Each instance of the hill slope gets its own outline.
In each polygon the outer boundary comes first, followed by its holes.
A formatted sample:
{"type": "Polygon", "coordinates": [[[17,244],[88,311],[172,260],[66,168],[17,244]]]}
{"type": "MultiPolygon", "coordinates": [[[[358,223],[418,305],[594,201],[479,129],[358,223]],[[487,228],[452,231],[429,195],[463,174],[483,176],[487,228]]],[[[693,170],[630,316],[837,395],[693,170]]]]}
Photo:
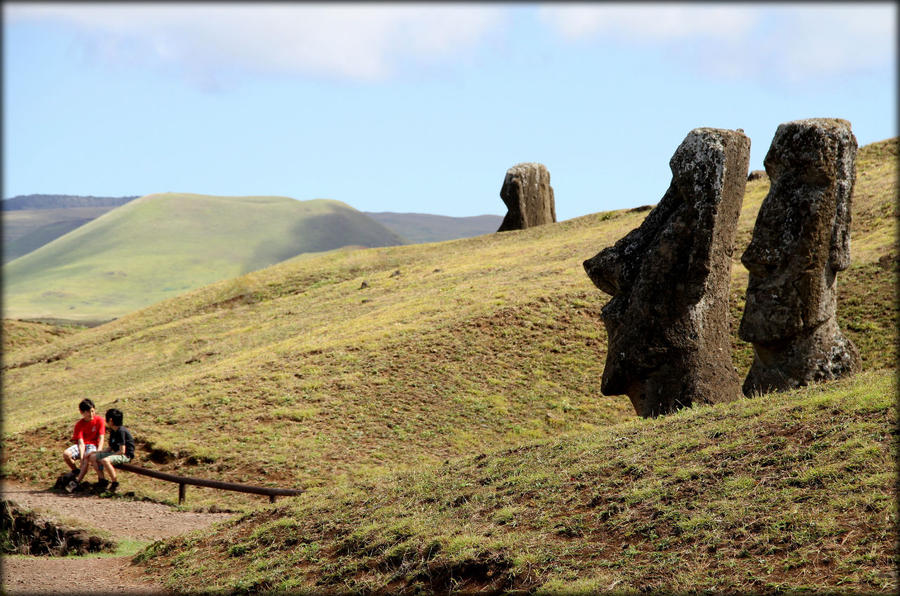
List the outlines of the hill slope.
{"type": "MultiPolygon", "coordinates": [[[[103,409],[118,402],[139,440],[142,462],[165,469],[185,466],[196,476],[227,477],[254,483],[307,487],[367,476],[530,440],[588,431],[634,417],[628,399],[599,394],[607,338],[598,311],[608,299],[589,282],[580,263],[637,226],[648,212],[625,210],[593,215],[521,231],[438,243],[303,255],[239,278],[222,281],[51,343],[4,354],[4,432],[19,443],[4,465],[9,475],[43,482],[52,478],[59,465],[41,454],[48,441],[63,441],[70,427],[74,403],[89,396],[103,409]]],[[[839,323],[859,348],[867,370],[896,365],[894,198],[897,188],[896,139],[861,151],[859,180],[853,205],[853,263],[839,278],[839,323]]],[[[748,370],[753,351],[735,336],[748,276],[738,262],[769,182],[750,182],[740,222],[732,285],[734,362],[742,374],[748,370]]],[[[170,488],[151,480],[128,479],[142,493],[171,499],[170,488]]],[[[241,503],[242,496],[227,494],[213,497],[241,503]]],[[[195,497],[201,502],[210,494],[199,491],[195,497]]]]}
{"type": "Polygon", "coordinates": [[[347,245],[380,246],[403,243],[402,239],[354,209],[337,201],[320,200],[303,202],[283,197],[222,197],[167,193],[148,195],[120,207],[3,267],[5,317],[55,318],[76,320],[109,319],[152,303],[216,281],[258,269],[305,252],[325,251],[347,245]]]}
{"type": "Polygon", "coordinates": [[[882,372],[823,386],[688,410],[656,420],[636,420],[581,435],[471,456],[439,466],[340,487],[316,490],[190,536],[162,541],[138,556],[172,588],[184,591],[278,591],[400,594],[524,590],[546,593],[664,592],[770,593],[788,591],[896,593],[897,506],[895,501],[897,432],[896,385],[890,373],[882,372]]]}
{"type": "Polygon", "coordinates": [[[13,210],[3,212],[3,262],[5,263],[27,254],[93,220],[114,208],[112,207],[73,207],[58,209],[13,210]]]}
{"type": "Polygon", "coordinates": [[[25,195],[2,200],[3,262],[5,263],[30,252],[98,217],[108,211],[138,197],[104,197],[61,195],[25,195]]]}
{"type": "Polygon", "coordinates": [[[503,216],[493,215],[484,215],[468,217],[453,217],[418,213],[364,212],[370,217],[409,241],[411,243],[420,243],[437,242],[481,235],[496,232],[503,220],[503,216]]]}
{"type": "Polygon", "coordinates": [[[60,326],[39,322],[28,322],[4,319],[2,326],[2,353],[8,354],[12,351],[28,347],[50,343],[61,337],[76,333],[80,328],[69,326],[60,326]]]}

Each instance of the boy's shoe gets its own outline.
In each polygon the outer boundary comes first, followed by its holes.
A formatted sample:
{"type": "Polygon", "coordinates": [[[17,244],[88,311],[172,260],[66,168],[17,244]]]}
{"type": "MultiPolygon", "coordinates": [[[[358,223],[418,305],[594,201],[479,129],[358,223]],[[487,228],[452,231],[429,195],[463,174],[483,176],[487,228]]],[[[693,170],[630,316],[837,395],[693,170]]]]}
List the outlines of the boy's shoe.
{"type": "Polygon", "coordinates": [[[67,493],[71,493],[73,492],[78,488],[79,484],[76,480],[72,480],[66,485],[65,489],[67,493]]]}
{"type": "Polygon", "coordinates": [[[110,482],[104,478],[98,480],[94,487],[94,491],[97,493],[102,493],[106,489],[110,482]]]}
{"type": "Polygon", "coordinates": [[[110,484],[109,483],[108,491],[111,493],[115,493],[118,488],[119,484],[118,481],[115,481],[110,484]]]}

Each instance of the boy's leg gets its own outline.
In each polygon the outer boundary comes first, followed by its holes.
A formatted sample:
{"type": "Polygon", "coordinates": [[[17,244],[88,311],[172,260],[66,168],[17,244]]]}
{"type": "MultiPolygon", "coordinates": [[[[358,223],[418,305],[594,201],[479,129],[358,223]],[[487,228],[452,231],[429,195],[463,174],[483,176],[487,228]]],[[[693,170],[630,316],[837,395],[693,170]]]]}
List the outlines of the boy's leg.
{"type": "Polygon", "coordinates": [[[97,459],[98,452],[92,452],[89,457],[89,465],[93,467],[97,470],[98,478],[100,481],[104,480],[104,467],[101,465],[100,460],[97,459]]]}
{"type": "Polygon", "coordinates": [[[80,471],[76,479],[77,484],[78,483],[82,482],[83,479],[90,467],[91,456],[96,452],[96,448],[88,452],[88,446],[86,446],[84,455],[81,459],[81,466],[80,471]]]}
{"type": "Polygon", "coordinates": [[[105,458],[101,460],[104,469],[109,475],[112,482],[115,483],[117,482],[117,473],[112,463],[109,458],[105,458]]]}
{"type": "MultiPolygon", "coordinates": [[[[75,462],[77,458],[73,457],[71,453],[73,445],[63,451],[63,458],[65,462],[72,472],[78,469],[75,462]]],[[[77,456],[77,446],[73,446],[75,447],[75,453],[77,456]]]]}

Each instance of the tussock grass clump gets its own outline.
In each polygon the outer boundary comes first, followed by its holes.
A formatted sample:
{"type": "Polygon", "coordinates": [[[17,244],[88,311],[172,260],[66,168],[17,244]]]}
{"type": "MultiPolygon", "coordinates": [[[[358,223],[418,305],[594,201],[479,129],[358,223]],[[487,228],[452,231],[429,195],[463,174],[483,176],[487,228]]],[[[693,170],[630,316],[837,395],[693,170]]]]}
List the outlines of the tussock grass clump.
{"type": "Polygon", "coordinates": [[[184,590],[285,590],[382,592],[520,590],[553,593],[644,590],[771,592],[790,590],[892,592],[897,589],[897,507],[895,499],[897,431],[896,384],[891,371],[875,371],[835,383],[690,410],[656,420],[636,420],[561,439],[540,441],[345,486],[318,489],[283,504],[254,511],[201,534],[156,543],[137,557],[171,586],[184,590]]]}

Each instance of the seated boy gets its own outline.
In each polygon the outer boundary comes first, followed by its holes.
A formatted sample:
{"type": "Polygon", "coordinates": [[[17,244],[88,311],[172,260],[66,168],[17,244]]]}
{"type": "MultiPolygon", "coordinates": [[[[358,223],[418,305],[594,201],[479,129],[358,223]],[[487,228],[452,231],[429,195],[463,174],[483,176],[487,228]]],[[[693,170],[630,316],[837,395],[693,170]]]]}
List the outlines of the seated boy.
{"type": "Polygon", "coordinates": [[[88,456],[93,452],[102,448],[105,434],[105,422],[103,418],[95,414],[95,407],[92,400],[85,398],[79,404],[79,410],[82,418],[75,423],[72,440],[78,442],[63,451],[63,459],[71,470],[66,477],[71,480],[66,487],[67,492],[72,492],[82,480],[88,469],[88,456]],[[80,469],[75,463],[80,460],[80,469]]]}
{"type": "Polygon", "coordinates": [[[97,467],[99,479],[97,486],[98,490],[106,489],[107,483],[103,473],[108,473],[113,482],[109,486],[109,492],[114,492],[118,489],[117,474],[114,466],[123,463],[127,463],[134,457],[134,442],[133,437],[129,430],[123,426],[123,414],[120,410],[113,408],[106,411],[106,423],[110,430],[109,451],[99,451],[91,454],[90,460],[97,467]]]}

